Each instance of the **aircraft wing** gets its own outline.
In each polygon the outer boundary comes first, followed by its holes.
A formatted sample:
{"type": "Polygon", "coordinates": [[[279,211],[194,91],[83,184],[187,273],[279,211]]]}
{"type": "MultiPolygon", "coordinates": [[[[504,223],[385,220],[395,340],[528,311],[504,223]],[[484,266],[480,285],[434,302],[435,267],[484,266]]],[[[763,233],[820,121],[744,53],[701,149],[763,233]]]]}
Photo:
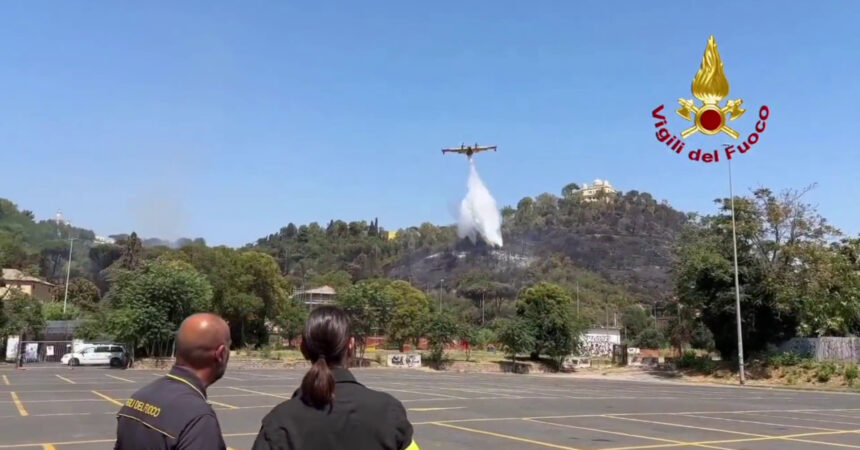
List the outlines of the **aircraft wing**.
{"type": "Polygon", "coordinates": [[[478,152],[490,150],[496,151],[496,146],[488,146],[484,147],[478,147],[474,149],[474,152],[478,152]]]}

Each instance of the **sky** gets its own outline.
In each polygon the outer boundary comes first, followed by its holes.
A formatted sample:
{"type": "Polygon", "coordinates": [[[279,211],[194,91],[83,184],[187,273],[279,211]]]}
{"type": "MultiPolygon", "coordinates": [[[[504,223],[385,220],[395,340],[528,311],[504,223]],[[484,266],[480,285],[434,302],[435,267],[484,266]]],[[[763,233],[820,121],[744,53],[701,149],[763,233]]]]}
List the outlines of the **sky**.
{"type": "MultiPolygon", "coordinates": [[[[818,185],[803,198],[848,235],[860,234],[860,152],[860,128],[852,111],[859,103],[860,3],[853,1],[811,2],[596,2],[494,1],[352,2],[11,2],[0,7],[0,194],[45,220],[60,210],[73,224],[105,235],[135,231],[146,237],[204,237],[209,244],[244,245],[292,223],[374,219],[388,230],[428,222],[454,224],[453,210],[465,193],[469,167],[464,157],[441,154],[440,148],[474,142],[498,145],[498,152],[477,155],[477,169],[500,205],[515,205],[521,198],[548,192],[558,195],[566,183],[608,179],[617,189],[645,191],[683,211],[715,213],[714,199],[728,195],[728,165],[695,163],[657,143],[651,110],[664,103],[671,130],[676,133],[690,125],[673,112],[680,97],[691,98],[690,87],[710,34],[715,36],[731,88],[729,98],[742,98],[748,113],[730,125],[745,136],[752,132],[760,104],[772,111],[758,144],[731,164],[736,194],[763,186],[776,190],[818,185]]],[[[693,136],[685,147],[719,148],[731,138],[693,136]]]]}

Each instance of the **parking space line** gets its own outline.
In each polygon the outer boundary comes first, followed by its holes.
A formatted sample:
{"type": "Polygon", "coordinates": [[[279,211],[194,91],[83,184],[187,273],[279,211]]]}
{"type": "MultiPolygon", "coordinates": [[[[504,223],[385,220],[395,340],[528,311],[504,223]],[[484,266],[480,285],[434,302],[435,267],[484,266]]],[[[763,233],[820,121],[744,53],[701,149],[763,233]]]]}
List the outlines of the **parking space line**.
{"type": "Polygon", "coordinates": [[[5,385],[10,385],[10,382],[6,375],[4,375],[6,374],[2,375],[3,380],[5,385]]]}
{"type": "MultiPolygon", "coordinates": [[[[753,415],[759,415],[764,416],[770,418],[785,419],[799,421],[820,423],[831,424],[848,425],[853,426],[857,426],[857,423],[850,422],[838,421],[833,419],[827,420],[819,419],[803,418],[799,417],[787,416],[778,415],[770,413],[766,414],[762,413],[756,413],[753,415]]],[[[802,412],[796,411],[785,411],[793,413],[797,414],[802,412]]],[[[780,412],[779,410],[774,412],[780,412]]]]}
{"type": "Polygon", "coordinates": [[[516,436],[475,429],[453,425],[447,423],[435,422],[431,422],[428,424],[445,427],[480,434],[492,436],[516,441],[523,442],[546,447],[570,450],[577,450],[576,448],[554,444],[546,442],[533,440],[516,436]]]}
{"type": "Polygon", "coordinates": [[[29,414],[26,409],[25,409],[16,392],[10,392],[12,400],[18,410],[19,414],[22,416],[28,416],[29,414]]]}
{"type": "Polygon", "coordinates": [[[71,441],[48,443],[37,443],[15,444],[0,444],[0,448],[19,448],[36,447],[41,446],[45,449],[45,446],[53,446],[76,445],[92,444],[111,443],[115,443],[116,437],[111,439],[88,440],[78,441],[71,441]]]}
{"type": "Polygon", "coordinates": [[[409,408],[408,411],[414,411],[418,412],[433,411],[447,410],[462,409],[466,407],[464,406],[461,406],[457,407],[435,407],[413,408],[409,408]]]}
{"type": "Polygon", "coordinates": [[[815,415],[821,416],[834,417],[854,419],[860,420],[860,416],[854,416],[842,414],[838,414],[818,412],[799,412],[800,414],[815,415]]]}
{"type": "Polygon", "coordinates": [[[808,426],[783,424],[764,422],[747,420],[712,417],[701,415],[687,414],[682,416],[684,417],[699,418],[713,420],[717,420],[764,425],[785,427],[792,428],[801,428],[822,431],[841,431],[841,430],[829,428],[824,428],[808,426]]]}
{"type": "Polygon", "coordinates": [[[443,398],[465,400],[469,398],[463,397],[444,394],[433,393],[401,389],[395,389],[383,388],[376,386],[368,386],[374,389],[380,389],[385,391],[400,392],[418,394],[426,395],[435,396],[443,398]]]}
{"type": "Polygon", "coordinates": [[[246,380],[242,379],[228,376],[224,375],[226,376],[221,377],[228,380],[230,380],[243,382],[246,380]]]}
{"type": "Polygon", "coordinates": [[[130,383],[135,383],[135,381],[128,379],[111,375],[107,374],[104,375],[107,377],[109,377],[117,380],[124,381],[130,383]]]}
{"type": "Polygon", "coordinates": [[[808,433],[789,435],[779,435],[767,437],[703,441],[691,442],[680,444],[662,444],[620,447],[603,448],[599,450],[638,450],[677,447],[710,444],[725,444],[742,443],[759,442],[773,440],[786,440],[813,443],[826,446],[832,446],[854,448],[859,448],[856,446],[828,442],[810,441],[797,438],[804,437],[856,433],[860,432],[860,430],[845,430],[847,431],[824,432],[808,433]]]}
{"type": "MultiPolygon", "coordinates": [[[[631,421],[686,428],[717,432],[762,438],[766,440],[781,440],[796,441],[800,442],[851,448],[860,448],[860,446],[833,443],[793,438],[788,436],[759,434],[712,428],[666,422],[662,422],[639,419],[634,419],[626,417],[618,417],[610,415],[605,415],[604,417],[620,420],[631,421]]],[[[805,433],[806,435],[829,434],[839,433],[838,430],[833,432],[805,433]]],[[[693,445],[692,443],[686,445],[693,445]]]]}
{"type": "Polygon", "coordinates": [[[118,406],[123,406],[123,404],[119,401],[106,395],[99,392],[93,390],[92,393],[100,397],[105,400],[114,404],[118,406]]]}
{"type": "Polygon", "coordinates": [[[229,387],[227,388],[232,389],[244,392],[260,395],[264,396],[268,396],[283,399],[289,399],[290,397],[274,394],[257,391],[252,390],[243,388],[235,387],[229,387]]]}
{"type": "Polygon", "coordinates": [[[236,406],[219,402],[211,400],[206,400],[208,401],[208,403],[219,406],[225,407],[229,409],[239,409],[236,406]]]}
{"type": "Polygon", "coordinates": [[[60,374],[55,374],[55,376],[64,381],[65,381],[70,384],[76,384],[76,382],[64,377],[59,375],[60,374]]]}
{"type": "Polygon", "coordinates": [[[565,424],[561,424],[533,419],[522,419],[525,421],[544,424],[573,429],[578,429],[595,432],[622,436],[668,443],[677,444],[681,446],[692,446],[716,449],[725,450],[733,450],[724,447],[720,447],[701,444],[697,444],[669,439],[660,438],[626,433],[607,430],[586,427],[576,426],[565,424]]]}

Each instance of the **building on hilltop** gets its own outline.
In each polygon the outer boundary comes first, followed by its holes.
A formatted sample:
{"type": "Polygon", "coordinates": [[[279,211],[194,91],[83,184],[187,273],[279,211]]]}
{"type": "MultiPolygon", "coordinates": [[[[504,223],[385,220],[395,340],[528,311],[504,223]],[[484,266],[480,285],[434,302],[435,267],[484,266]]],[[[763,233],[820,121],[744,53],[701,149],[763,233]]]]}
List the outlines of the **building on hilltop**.
{"type": "Polygon", "coordinates": [[[18,269],[4,269],[2,271],[2,277],[0,277],[0,298],[4,298],[8,291],[14,289],[26,294],[30,295],[40,301],[51,301],[53,298],[53,293],[55,285],[39,278],[26,275],[18,269]]]}
{"type": "Polygon", "coordinates": [[[296,291],[293,293],[292,298],[298,299],[304,304],[312,308],[321,305],[331,305],[335,304],[336,298],[336,290],[329,286],[323,286],[313,289],[296,291]]]}
{"type": "Polygon", "coordinates": [[[595,179],[593,185],[583,184],[581,188],[577,192],[582,197],[584,201],[591,202],[600,200],[609,201],[617,192],[612,186],[608,180],[595,179]]]}
{"type": "Polygon", "coordinates": [[[94,241],[94,243],[99,244],[116,244],[116,240],[113,238],[96,235],[94,241]]]}

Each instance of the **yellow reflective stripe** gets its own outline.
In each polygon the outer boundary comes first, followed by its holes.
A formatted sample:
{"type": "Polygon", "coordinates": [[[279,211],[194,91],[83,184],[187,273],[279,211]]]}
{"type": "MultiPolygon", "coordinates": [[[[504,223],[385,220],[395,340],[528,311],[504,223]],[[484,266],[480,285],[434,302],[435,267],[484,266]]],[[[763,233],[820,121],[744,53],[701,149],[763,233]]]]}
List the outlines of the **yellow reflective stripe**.
{"type": "Polygon", "coordinates": [[[403,450],[420,450],[417,444],[413,439],[411,443],[408,447],[407,447],[403,450]]]}
{"type": "Polygon", "coordinates": [[[139,418],[124,414],[120,413],[117,415],[119,416],[134,420],[144,425],[145,426],[165,435],[166,436],[171,439],[176,439],[175,437],[164,431],[154,426],[139,418]]]}
{"type": "Polygon", "coordinates": [[[171,374],[167,374],[166,377],[182,382],[186,384],[196,391],[205,401],[206,397],[198,388],[188,381],[180,377],[171,374]]]}

